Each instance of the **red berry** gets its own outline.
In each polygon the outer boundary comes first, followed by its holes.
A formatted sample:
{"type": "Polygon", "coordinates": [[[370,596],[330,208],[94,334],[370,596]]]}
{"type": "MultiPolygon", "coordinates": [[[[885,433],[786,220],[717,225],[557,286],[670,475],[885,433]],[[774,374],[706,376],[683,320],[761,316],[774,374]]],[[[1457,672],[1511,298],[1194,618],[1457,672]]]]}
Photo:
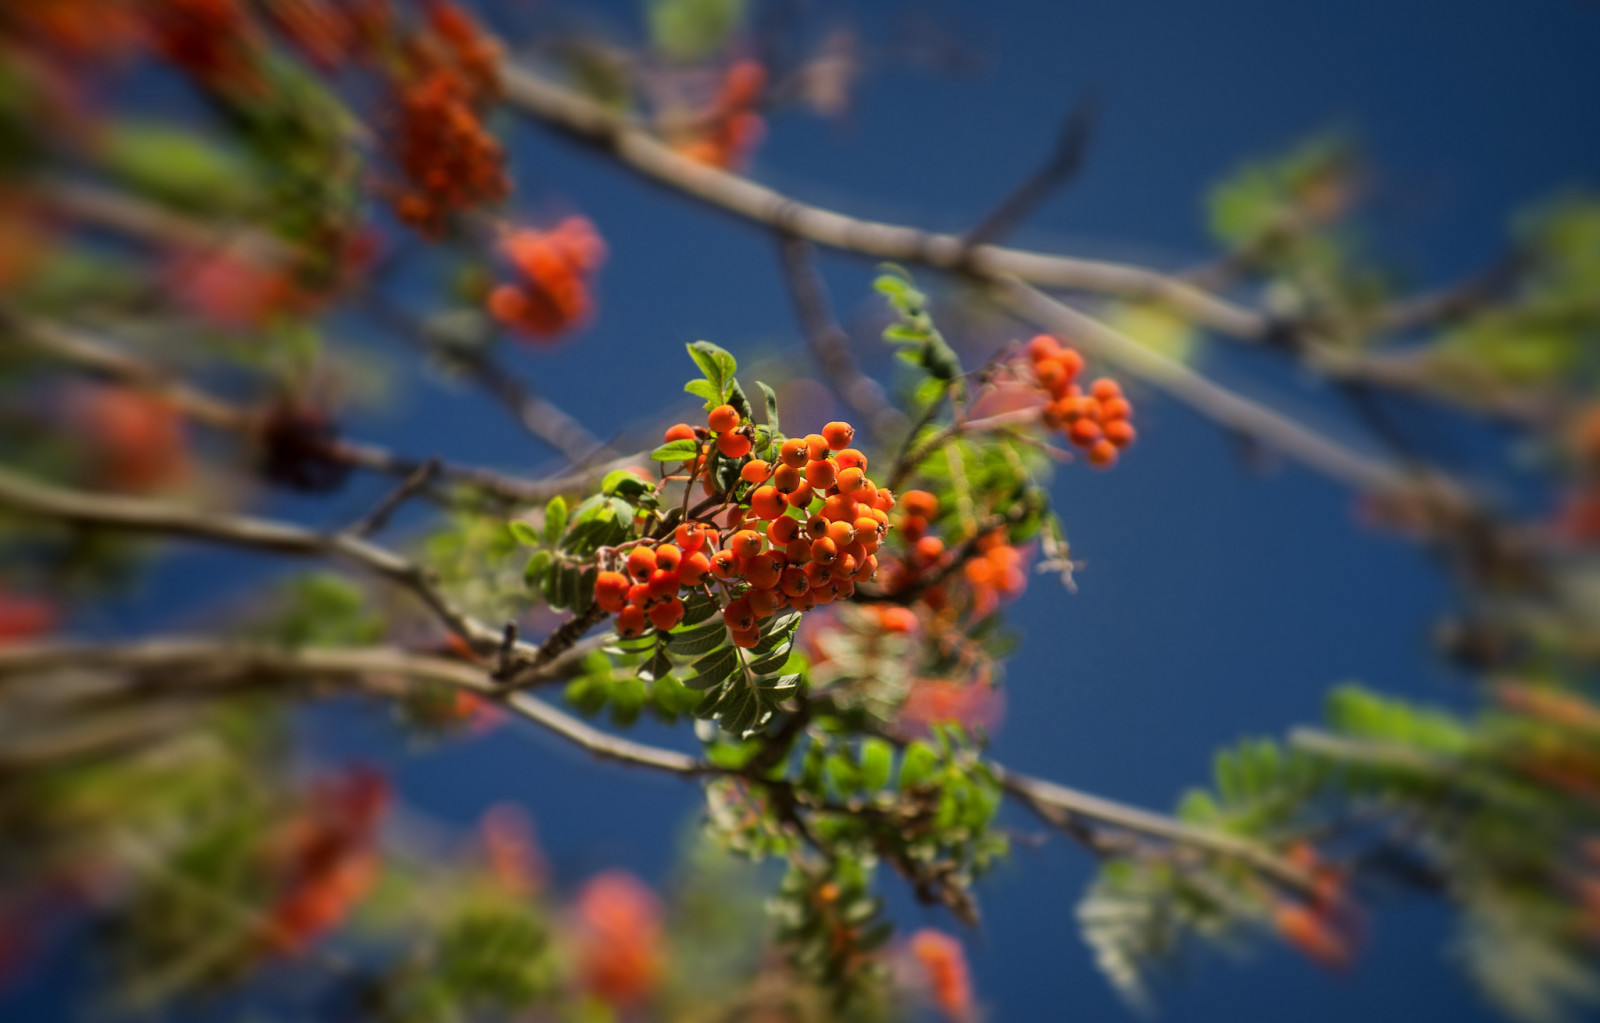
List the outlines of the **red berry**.
{"type": "Polygon", "coordinates": [[[850,424],[840,421],[833,421],[824,426],[821,433],[832,450],[840,450],[848,447],[855,434],[855,430],[850,424]]]}

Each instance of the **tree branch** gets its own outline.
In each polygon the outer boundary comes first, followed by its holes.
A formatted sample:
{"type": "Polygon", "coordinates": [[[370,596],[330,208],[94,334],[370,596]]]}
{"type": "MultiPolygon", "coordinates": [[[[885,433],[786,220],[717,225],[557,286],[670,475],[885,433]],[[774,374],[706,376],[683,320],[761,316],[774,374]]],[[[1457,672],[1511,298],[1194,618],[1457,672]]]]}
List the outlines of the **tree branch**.
{"type": "MultiPolygon", "coordinates": [[[[392,647],[289,649],[223,639],[199,638],[162,638],[126,644],[98,644],[67,642],[36,643],[0,648],[0,692],[26,676],[66,670],[96,670],[149,674],[167,685],[193,686],[193,679],[210,673],[213,688],[221,681],[245,679],[281,680],[288,677],[329,679],[346,683],[362,678],[364,687],[393,696],[383,679],[396,677],[444,684],[490,699],[602,759],[688,776],[715,773],[718,769],[687,755],[641,744],[606,733],[525,692],[507,693],[494,682],[483,667],[457,660],[419,654],[392,647]]],[[[572,659],[554,658],[532,671],[542,678],[557,677],[571,666],[572,659]]]]}

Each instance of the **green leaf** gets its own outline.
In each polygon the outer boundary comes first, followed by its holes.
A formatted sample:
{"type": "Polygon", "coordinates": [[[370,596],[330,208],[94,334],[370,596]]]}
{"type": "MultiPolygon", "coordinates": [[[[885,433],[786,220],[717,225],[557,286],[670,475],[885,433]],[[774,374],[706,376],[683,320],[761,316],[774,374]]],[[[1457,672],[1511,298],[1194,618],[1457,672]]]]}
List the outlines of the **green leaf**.
{"type": "Polygon", "coordinates": [[[773,435],[777,435],[780,430],[777,402],[777,396],[773,388],[758,379],[755,384],[763,393],[765,401],[765,407],[766,423],[773,435]]]}
{"type": "Polygon", "coordinates": [[[876,791],[886,786],[889,780],[893,764],[893,749],[887,741],[874,737],[864,741],[861,748],[861,763],[862,785],[869,791],[876,791]]]}
{"type": "Polygon", "coordinates": [[[535,547],[540,546],[543,541],[538,531],[530,524],[521,520],[510,520],[507,525],[511,533],[518,542],[526,546],[535,547]]]}
{"type": "Polygon", "coordinates": [[[548,550],[540,549],[531,554],[524,568],[524,580],[530,587],[540,585],[553,560],[553,556],[548,550]]]}
{"type": "Polygon", "coordinates": [[[739,660],[735,647],[727,646],[702,658],[692,666],[696,674],[683,682],[689,689],[704,690],[720,685],[738,670],[739,660]]]}
{"type": "Polygon", "coordinates": [[[651,0],[646,13],[651,42],[656,49],[671,60],[682,63],[692,63],[704,60],[722,48],[744,19],[745,0],[651,0]]]}
{"type": "Polygon", "coordinates": [[[686,392],[705,399],[708,409],[716,404],[720,403],[721,393],[710,381],[703,379],[696,379],[688,382],[684,388],[686,392]]]}
{"type": "Polygon", "coordinates": [[[722,622],[718,620],[699,627],[675,631],[668,640],[668,646],[673,653],[685,656],[698,656],[708,652],[723,644],[727,637],[726,630],[722,622]]]}
{"type": "Polygon", "coordinates": [[[921,742],[912,742],[906,748],[901,761],[898,783],[901,790],[911,789],[919,786],[931,779],[938,768],[939,756],[933,749],[921,742]]]}
{"type": "MultiPolygon", "coordinates": [[[[641,496],[654,491],[654,486],[648,481],[627,469],[617,469],[607,474],[602,481],[601,492],[606,495],[619,497],[631,503],[641,496]]],[[[685,443],[694,443],[692,440],[685,443]]]]}
{"type": "Polygon", "coordinates": [[[690,355],[717,392],[717,401],[726,400],[727,389],[736,372],[737,362],[732,354],[718,346],[706,341],[696,341],[687,346],[690,355]]]}
{"type": "Polygon", "coordinates": [[[669,462],[688,461],[695,459],[699,451],[699,444],[694,439],[680,439],[662,444],[652,451],[650,456],[653,461],[669,462]]]}
{"type": "Polygon", "coordinates": [[[566,525],[568,517],[568,506],[564,497],[557,495],[546,504],[543,532],[543,537],[546,543],[554,543],[558,540],[566,525]]]}
{"type": "Polygon", "coordinates": [[[742,420],[754,420],[754,410],[742,388],[736,379],[729,377],[728,403],[732,405],[739,414],[742,420]]]}

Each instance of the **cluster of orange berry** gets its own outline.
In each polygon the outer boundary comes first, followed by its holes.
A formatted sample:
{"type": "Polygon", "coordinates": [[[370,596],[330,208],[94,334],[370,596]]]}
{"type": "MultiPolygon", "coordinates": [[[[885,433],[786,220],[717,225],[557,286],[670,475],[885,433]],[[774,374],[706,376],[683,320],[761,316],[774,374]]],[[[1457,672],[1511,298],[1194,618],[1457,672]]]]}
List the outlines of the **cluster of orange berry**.
{"type": "Polygon", "coordinates": [[[480,203],[497,202],[510,194],[510,181],[504,166],[505,155],[501,144],[484,128],[474,104],[479,94],[465,72],[451,65],[437,65],[406,86],[399,101],[399,121],[396,132],[396,159],[411,185],[396,200],[396,213],[402,220],[424,234],[434,236],[441,233],[448,215],[480,203]]]}
{"type": "Polygon", "coordinates": [[[500,322],[532,338],[549,339],[587,319],[592,310],[589,278],[605,259],[606,246],[592,223],[582,216],[570,216],[548,232],[526,229],[510,232],[501,243],[500,250],[523,278],[519,283],[503,283],[493,288],[488,297],[488,310],[500,322]]]}
{"type": "Polygon", "coordinates": [[[165,59],[180,68],[211,89],[246,92],[260,88],[261,80],[250,43],[252,32],[248,14],[237,0],[152,0],[146,12],[155,50],[165,59]]]}
{"type": "MultiPolygon", "coordinates": [[[[783,441],[775,463],[753,458],[741,465],[740,478],[754,487],[730,515],[726,531],[704,522],[680,524],[671,543],[641,542],[629,551],[622,571],[601,571],[595,583],[595,599],[603,609],[618,614],[617,629],[622,636],[638,636],[651,626],[666,632],[681,622],[684,610],[679,591],[702,589],[708,573],[728,598],[721,613],[736,645],[749,648],[759,641],[759,624],[785,606],[804,611],[854,595],[856,582],[871,580],[879,567],[876,552],[886,532],[895,497],[866,477],[866,456],[850,446],[855,430],[845,422],[832,422],[818,434],[783,441]]],[[[667,431],[665,440],[695,439],[705,442],[691,470],[691,477],[707,465],[712,443],[723,457],[737,459],[749,455],[752,444],[737,410],[729,404],[711,409],[704,430],[680,423],[667,431]]]]}
{"type": "Polygon", "coordinates": [[[460,72],[470,88],[475,102],[496,98],[502,93],[499,68],[503,49],[498,41],[483,31],[463,9],[447,0],[426,0],[425,13],[430,31],[411,40],[414,60],[428,67],[452,67],[460,72]]]}
{"type": "Polygon", "coordinates": [[[1359,920],[1345,891],[1346,877],[1343,871],[1325,862],[1307,842],[1297,842],[1288,850],[1286,859],[1312,877],[1312,890],[1307,901],[1281,901],[1273,911],[1273,926],[1284,940],[1319,965],[1336,970],[1348,967],[1354,959],[1360,936],[1359,920]]]}
{"type": "MultiPolygon", "coordinates": [[[[996,530],[978,539],[975,555],[962,566],[963,575],[972,587],[974,608],[980,616],[991,613],[1001,600],[1016,597],[1026,588],[1022,551],[1006,543],[1004,530],[996,530]]],[[[896,573],[892,588],[897,590],[916,585],[926,574],[945,565],[951,557],[942,538],[929,533],[930,521],[938,515],[938,498],[927,491],[911,490],[900,498],[900,516],[897,528],[910,547],[906,558],[896,573]]],[[[948,596],[941,587],[932,587],[922,595],[921,600],[936,611],[944,609],[948,596]]]]}
{"type": "Polygon", "coordinates": [[[1072,444],[1084,450],[1090,465],[1106,469],[1116,462],[1120,450],[1132,444],[1137,434],[1129,419],[1133,408],[1114,379],[1100,378],[1094,381],[1087,394],[1076,381],[1084,367],[1084,358],[1074,349],[1063,345],[1052,336],[1041,334],[1031,339],[1026,348],[1038,384],[1052,398],[1042,411],[1043,422],[1051,429],[1064,431],[1072,444]]]}
{"type": "Polygon", "coordinates": [[[703,126],[698,137],[677,147],[682,154],[699,162],[730,170],[741,170],[766,133],[764,121],[756,110],[767,80],[765,68],[754,60],[744,59],[732,63],[726,71],[715,99],[704,115],[703,126]]]}

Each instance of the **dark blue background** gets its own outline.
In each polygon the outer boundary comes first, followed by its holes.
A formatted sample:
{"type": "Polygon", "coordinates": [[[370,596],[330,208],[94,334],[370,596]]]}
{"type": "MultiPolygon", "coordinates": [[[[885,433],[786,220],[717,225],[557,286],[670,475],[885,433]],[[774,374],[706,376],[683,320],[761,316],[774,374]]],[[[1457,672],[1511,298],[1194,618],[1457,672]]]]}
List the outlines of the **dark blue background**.
{"type": "MultiPolygon", "coordinates": [[[[851,213],[957,231],[972,224],[1044,155],[1065,109],[1090,87],[1104,100],[1087,171],[1012,239],[1022,245],[1182,267],[1210,256],[1200,199],[1206,187],[1247,156],[1272,153],[1322,127],[1347,127],[1366,143],[1376,164],[1374,235],[1382,251],[1420,282],[1441,282],[1485,264],[1502,251],[1508,212],[1561,188],[1592,181],[1600,146],[1593,113],[1600,94],[1600,5],[1567,0],[1448,2],[973,3],[920,5],[987,57],[980,75],[948,78],[897,65],[871,70],[848,126],[780,117],[751,172],[782,191],[851,213]]],[[[1005,763],[1125,800],[1166,808],[1185,785],[1202,782],[1218,745],[1316,719],[1327,686],[1351,678],[1409,695],[1460,702],[1463,685],[1429,653],[1428,626],[1452,601],[1447,583],[1416,547],[1357,526],[1350,493],[1291,465],[1252,474],[1233,443],[1205,421],[1157,395],[1136,394],[1142,441],[1114,473],[1066,469],[1054,488],[1077,556],[1087,561],[1076,596],[1039,577],[1011,616],[1030,640],[1005,673],[1010,713],[993,749],[1005,763]]],[[[604,436],[675,398],[687,370],[683,342],[707,337],[745,357],[780,351],[804,360],[771,240],[760,231],[705,212],[535,128],[517,129],[516,170],[530,214],[559,199],[593,218],[611,245],[598,323],[556,352],[514,353],[515,367],[604,436]]],[[[699,796],[692,786],[590,762],[528,729],[508,728],[485,740],[407,757],[370,716],[314,715],[312,748],[329,757],[354,746],[392,762],[407,800],[426,813],[466,824],[496,800],[520,800],[535,816],[561,882],[620,865],[661,880],[699,796]]],[[[1402,905],[1378,914],[1358,968],[1336,978],[1273,946],[1238,966],[1213,958],[1164,991],[1163,1017],[1177,1020],[1493,1019],[1448,961],[1449,919],[1433,907],[1402,905]]],[[[1130,1015],[1095,972],[1072,915],[1092,864],[1077,848],[1054,838],[981,884],[986,923],[969,939],[978,989],[994,1020],[1119,1020],[1130,1015]]],[[[351,428],[404,449],[515,467],[548,458],[477,393],[412,382],[394,407],[351,428]]],[[[1308,416],[1360,447],[1366,439],[1316,383],[1216,342],[1203,366],[1222,380],[1308,416]]],[[[153,620],[152,607],[196,599],[261,562],[233,554],[189,553],[100,621],[125,626],[153,620]]],[[[827,254],[824,267],[842,317],[870,302],[871,262],[827,254]]],[[[868,38],[883,43],[900,22],[880,5],[860,5],[868,38]]],[[[1487,457],[1489,437],[1430,424],[1467,457],[1487,457]]],[[[357,491],[309,520],[344,521],[371,495],[357,491]]],[[[895,896],[903,920],[956,928],[895,896]]],[[[632,23],[630,4],[608,5],[601,16],[620,29],[632,23]]]]}

